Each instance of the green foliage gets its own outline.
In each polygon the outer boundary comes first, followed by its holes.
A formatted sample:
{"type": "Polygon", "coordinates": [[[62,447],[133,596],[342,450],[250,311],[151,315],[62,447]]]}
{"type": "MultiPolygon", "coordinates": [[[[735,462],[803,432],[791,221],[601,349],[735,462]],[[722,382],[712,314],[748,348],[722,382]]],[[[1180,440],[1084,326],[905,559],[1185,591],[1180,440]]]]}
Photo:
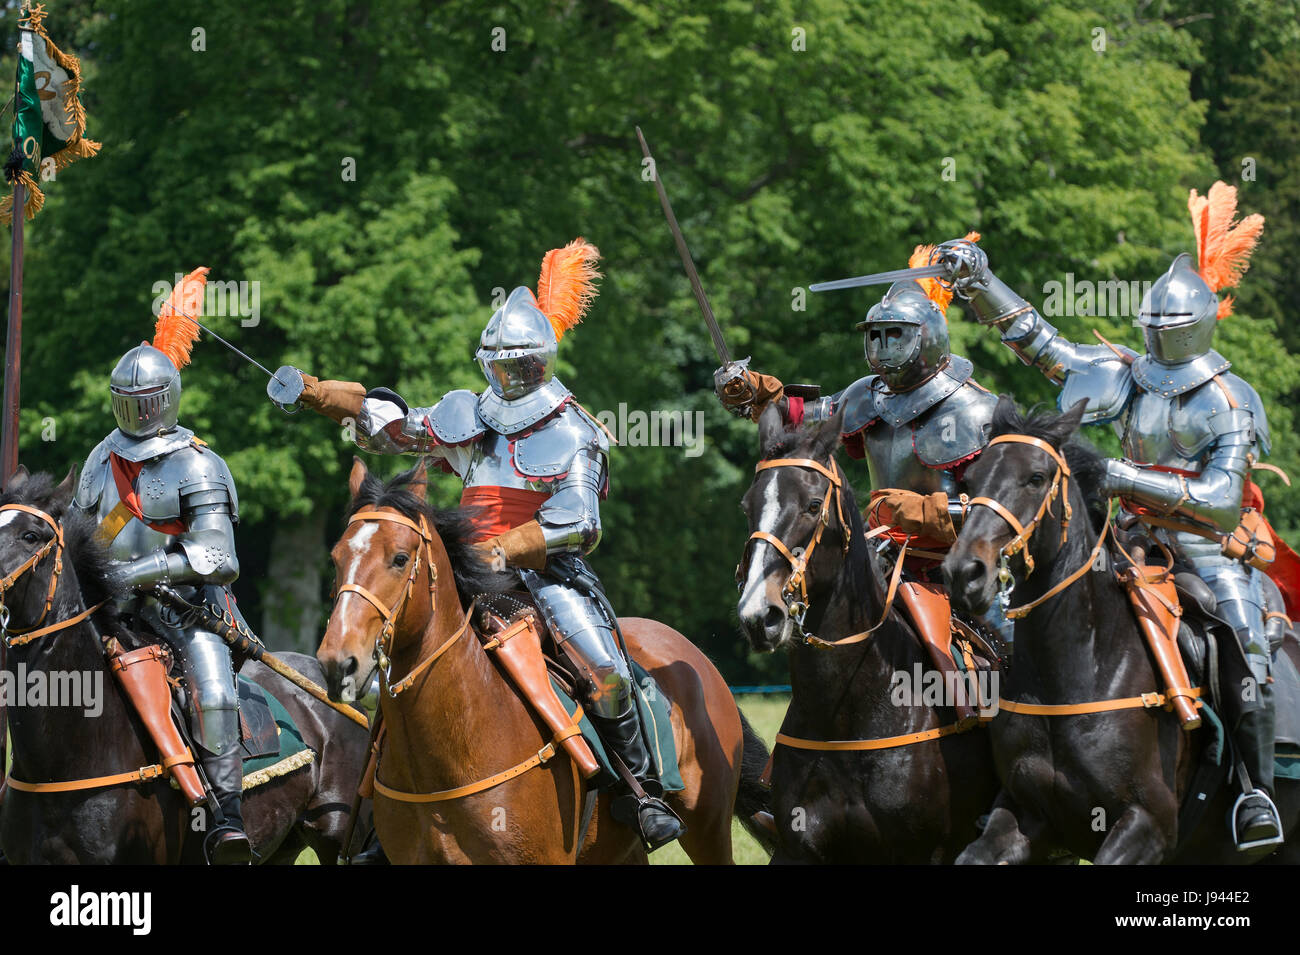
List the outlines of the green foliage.
{"type": "MultiPolygon", "coordinates": [[[[562,345],[560,374],[592,411],[683,409],[704,414],[706,444],[701,457],[658,446],[618,448],[597,567],[622,611],[658,615],[703,645],[736,681],[781,676],[784,660],[749,656],[735,630],[732,573],[747,531],[738,508],[756,450],[752,426],[726,417],[710,394],[714,357],[642,163],[632,126],[643,126],[733,352],[787,381],[815,381],[834,392],[866,372],[853,324],[880,295],[879,288],[798,298],[809,282],[902,266],[913,246],[980,230],[997,274],[1037,303],[1051,281],[1152,281],[1192,241],[1185,194],[1233,171],[1200,137],[1214,127],[1230,91],[1251,148],[1275,164],[1243,193],[1243,208],[1268,210],[1267,245],[1297,221],[1294,116],[1279,117],[1274,84],[1296,82],[1295,53],[1230,58],[1254,24],[1279,24],[1266,3],[1245,5],[1222,36],[1161,9],[1136,18],[1131,3],[1108,0],[1050,6],[1010,0],[803,0],[568,4],[285,1],[268,17],[230,3],[59,0],[47,24],[55,37],[83,55],[91,136],[104,142],[103,155],[64,171],[28,232],[23,456],[30,466],[66,471],[111,428],[105,380],[118,355],[152,332],[153,284],[203,263],[216,280],[259,283],[260,322],[213,317],[214,328],[266,364],[294,363],[317,375],[387,385],[424,404],[450,389],[482,384],[469,356],[498,290],[535,282],[541,254],[581,233],[603,250],[605,278],[594,310],[562,345]],[[1210,102],[1192,95],[1212,70],[1219,86],[1210,102]],[[40,440],[44,417],[55,418],[58,441],[40,440]]],[[[342,505],[352,450],[333,425],[307,414],[288,419],[264,400],[262,375],[213,342],[202,341],[186,374],[183,419],[229,459],[245,500],[246,547],[263,547],[274,521],[342,505]]],[[[1268,400],[1278,461],[1294,463],[1296,360],[1277,331],[1296,280],[1279,256],[1247,275],[1239,316],[1223,327],[1222,348],[1268,400]]],[[[1047,382],[953,310],[952,336],[986,385],[1030,402],[1055,399],[1047,382]]],[[[1070,338],[1139,343],[1126,315],[1054,317],[1070,338]]],[[[1269,509],[1296,523],[1298,511],[1277,491],[1269,509]]],[[[445,505],[459,492],[448,478],[433,493],[445,505]]]]}

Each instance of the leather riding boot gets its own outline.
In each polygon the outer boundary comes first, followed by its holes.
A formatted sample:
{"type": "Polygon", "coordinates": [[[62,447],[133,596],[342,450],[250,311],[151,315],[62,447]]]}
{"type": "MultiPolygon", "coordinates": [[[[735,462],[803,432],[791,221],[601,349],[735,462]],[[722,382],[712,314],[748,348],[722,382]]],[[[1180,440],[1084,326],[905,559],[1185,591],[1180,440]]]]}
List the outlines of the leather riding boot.
{"type": "Polygon", "coordinates": [[[243,774],[241,747],[236,744],[231,746],[221,755],[214,754],[200,746],[196,747],[209,784],[225,818],[224,822],[216,824],[205,839],[205,850],[209,863],[215,865],[230,865],[251,864],[253,856],[252,848],[244,829],[241,806],[243,774]]]}
{"type": "Polygon", "coordinates": [[[1249,711],[1240,718],[1233,736],[1241,759],[1256,792],[1242,796],[1234,808],[1235,831],[1233,835],[1239,850],[1246,851],[1259,845],[1274,843],[1282,838],[1283,830],[1278,810],[1272,800],[1274,777],[1275,713],[1271,686],[1265,683],[1260,685],[1260,707],[1249,711]]]}
{"type": "Polygon", "coordinates": [[[663,790],[659,782],[653,775],[653,764],[643,736],[635,702],[630,702],[627,711],[619,717],[609,718],[588,714],[605,744],[614,751],[646,793],[644,798],[637,796],[625,782],[620,785],[619,794],[614,798],[611,810],[617,820],[638,830],[651,851],[677,838],[685,832],[685,826],[661,798],[663,790]]]}

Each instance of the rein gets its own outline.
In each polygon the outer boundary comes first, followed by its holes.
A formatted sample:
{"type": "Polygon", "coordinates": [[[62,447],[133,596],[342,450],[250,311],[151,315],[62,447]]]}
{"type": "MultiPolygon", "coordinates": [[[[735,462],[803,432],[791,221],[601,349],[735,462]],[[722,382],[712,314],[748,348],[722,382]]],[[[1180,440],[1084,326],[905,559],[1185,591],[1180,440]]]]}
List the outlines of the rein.
{"type": "MultiPolygon", "coordinates": [[[[772,545],[791,567],[791,572],[782,588],[782,598],[789,616],[793,619],[807,645],[822,648],[850,645],[863,641],[882,626],[888,617],[896,595],[908,547],[906,541],[902,545],[892,573],[880,619],[871,628],[837,640],[824,640],[804,631],[803,624],[809,609],[807,589],[807,566],[829,523],[832,499],[843,536],[842,552],[846,557],[850,548],[849,525],[844,518],[842,493],[843,480],[835,459],[831,459],[829,468],[814,459],[806,458],[782,458],[760,461],[755,468],[756,473],[769,469],[792,467],[811,469],[825,476],[829,483],[812,537],[806,546],[791,548],[773,534],[760,530],[752,532],[747,540],[741,563],[737,565],[736,578],[740,584],[750,554],[749,543],[756,539],[772,545]],[[793,599],[797,588],[799,596],[798,601],[793,599]]],[[[880,526],[864,535],[868,539],[887,533],[891,527],[880,526]]]]}

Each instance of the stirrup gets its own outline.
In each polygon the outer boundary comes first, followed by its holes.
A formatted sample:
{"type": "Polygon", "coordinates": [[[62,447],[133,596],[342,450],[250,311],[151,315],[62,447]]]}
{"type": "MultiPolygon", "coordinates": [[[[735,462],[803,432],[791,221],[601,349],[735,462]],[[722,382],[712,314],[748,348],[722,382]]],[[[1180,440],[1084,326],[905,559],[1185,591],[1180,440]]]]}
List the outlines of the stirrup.
{"type": "Polygon", "coordinates": [[[204,854],[209,865],[251,865],[255,859],[251,842],[244,830],[230,824],[222,824],[210,831],[204,840],[204,854]],[[218,838],[226,835],[236,836],[236,838],[218,838]]]}
{"type": "Polygon", "coordinates": [[[1255,789],[1249,792],[1243,792],[1238,795],[1231,812],[1231,832],[1238,851],[1247,852],[1262,847],[1281,845],[1284,841],[1285,836],[1278,809],[1267,793],[1261,789],[1255,789]],[[1238,841],[1240,816],[1246,802],[1253,799],[1260,799],[1265,802],[1274,822],[1275,828],[1273,835],[1243,842],[1238,841]]]}

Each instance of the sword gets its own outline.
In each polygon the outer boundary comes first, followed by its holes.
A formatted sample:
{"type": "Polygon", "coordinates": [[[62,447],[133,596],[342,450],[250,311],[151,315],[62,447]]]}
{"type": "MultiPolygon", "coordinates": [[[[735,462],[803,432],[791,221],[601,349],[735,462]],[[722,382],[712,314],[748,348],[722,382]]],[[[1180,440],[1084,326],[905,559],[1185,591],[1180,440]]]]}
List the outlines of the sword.
{"type": "Polygon", "coordinates": [[[667,220],[684,268],[714,344],[717,355],[724,367],[747,364],[748,359],[733,363],[722,333],[708,300],[682,232],[675,217],[657,165],[639,126],[634,128],[644,156],[653,163],[654,173],[653,180],[662,208],[667,220]]]}
{"type": "Polygon", "coordinates": [[[290,366],[283,366],[274,373],[237,347],[213,331],[184,309],[170,303],[164,303],[163,308],[173,309],[191,321],[202,331],[206,333],[262,372],[271,379],[267,387],[268,397],[283,410],[291,414],[299,410],[294,406],[304,386],[300,371],[290,366]]]}
{"type": "Polygon", "coordinates": [[[887,284],[908,279],[935,278],[946,278],[952,274],[952,267],[945,263],[917,267],[898,269],[851,278],[813,284],[809,286],[809,291],[816,292],[836,290],[881,284],[887,284]]]}

